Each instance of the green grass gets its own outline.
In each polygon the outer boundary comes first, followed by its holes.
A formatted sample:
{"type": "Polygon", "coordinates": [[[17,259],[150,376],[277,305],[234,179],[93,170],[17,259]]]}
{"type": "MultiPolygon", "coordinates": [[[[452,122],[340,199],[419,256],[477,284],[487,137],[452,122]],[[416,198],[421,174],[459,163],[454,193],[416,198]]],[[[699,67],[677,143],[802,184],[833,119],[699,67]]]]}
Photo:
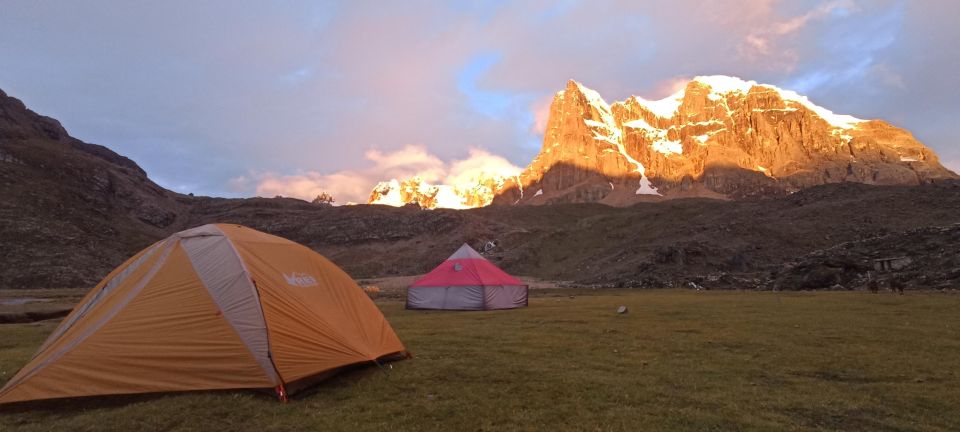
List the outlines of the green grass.
{"type": "MultiPolygon", "coordinates": [[[[960,296],[948,294],[783,293],[661,291],[539,291],[527,309],[493,312],[438,312],[406,311],[393,299],[379,304],[415,358],[395,363],[389,376],[372,367],[342,374],[318,386],[313,393],[283,405],[252,391],[208,392],[87,399],[0,407],[0,430],[352,430],[699,430],[848,430],[865,431],[960,430],[960,296]],[[614,310],[621,304],[629,307],[629,314],[617,315],[614,310]]],[[[0,325],[0,381],[6,381],[32,354],[54,324],[0,325]]]]}

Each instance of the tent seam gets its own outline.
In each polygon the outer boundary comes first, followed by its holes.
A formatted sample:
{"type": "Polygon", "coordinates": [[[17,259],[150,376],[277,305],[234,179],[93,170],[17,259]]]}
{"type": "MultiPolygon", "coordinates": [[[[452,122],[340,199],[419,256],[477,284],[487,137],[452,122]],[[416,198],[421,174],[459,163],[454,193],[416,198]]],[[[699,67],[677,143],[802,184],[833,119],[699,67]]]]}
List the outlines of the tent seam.
{"type": "MultiPolygon", "coordinates": [[[[229,248],[239,262],[244,275],[250,283],[251,290],[256,299],[256,306],[260,313],[262,319],[265,336],[265,340],[267,347],[267,357],[270,363],[273,368],[273,372],[280,384],[285,383],[274,360],[270,340],[270,335],[265,314],[263,310],[259,289],[244,261],[237,250],[233,240],[222,230],[217,226],[214,227],[223,234],[229,246],[229,248]]],[[[249,351],[251,347],[244,342],[245,345],[249,351]]],[[[256,354],[251,351],[251,353],[256,359],[256,354]]]]}

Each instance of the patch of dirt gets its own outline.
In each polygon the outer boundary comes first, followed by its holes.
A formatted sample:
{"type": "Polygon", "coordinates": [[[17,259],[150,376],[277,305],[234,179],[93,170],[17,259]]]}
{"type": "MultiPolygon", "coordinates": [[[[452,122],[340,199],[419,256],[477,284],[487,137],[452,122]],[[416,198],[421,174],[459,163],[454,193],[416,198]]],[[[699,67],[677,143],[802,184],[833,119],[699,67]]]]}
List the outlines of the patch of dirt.
{"type": "Polygon", "coordinates": [[[61,318],[67,315],[78,301],[86,294],[87,289],[51,289],[47,290],[0,290],[0,324],[13,323],[27,323],[61,318]]]}
{"type": "Polygon", "coordinates": [[[72,308],[67,308],[65,309],[60,309],[44,311],[22,312],[8,312],[0,313],[0,324],[21,323],[28,323],[53,319],[63,318],[71,312],[72,308]]]}

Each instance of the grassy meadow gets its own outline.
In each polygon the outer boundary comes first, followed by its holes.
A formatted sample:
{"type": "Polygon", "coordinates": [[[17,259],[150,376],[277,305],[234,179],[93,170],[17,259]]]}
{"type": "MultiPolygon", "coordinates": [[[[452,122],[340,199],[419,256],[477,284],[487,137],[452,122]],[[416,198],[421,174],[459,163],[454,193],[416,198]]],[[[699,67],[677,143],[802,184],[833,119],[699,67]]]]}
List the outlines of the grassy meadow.
{"type": "MultiPolygon", "coordinates": [[[[844,292],[799,293],[650,290],[536,290],[527,309],[490,312],[405,311],[397,298],[378,299],[378,303],[415,358],[394,363],[388,374],[376,368],[364,368],[339,375],[286,404],[254,391],[207,392],[84,399],[0,406],[0,431],[121,430],[165,431],[430,430],[486,431],[501,430],[669,430],[692,431],[735,430],[816,430],[895,431],[960,430],[960,295],[939,293],[879,294],[844,292]],[[620,304],[629,307],[627,315],[614,313],[620,304]]],[[[5,382],[26,362],[57,322],[53,320],[36,323],[0,325],[0,382],[5,382]]]]}

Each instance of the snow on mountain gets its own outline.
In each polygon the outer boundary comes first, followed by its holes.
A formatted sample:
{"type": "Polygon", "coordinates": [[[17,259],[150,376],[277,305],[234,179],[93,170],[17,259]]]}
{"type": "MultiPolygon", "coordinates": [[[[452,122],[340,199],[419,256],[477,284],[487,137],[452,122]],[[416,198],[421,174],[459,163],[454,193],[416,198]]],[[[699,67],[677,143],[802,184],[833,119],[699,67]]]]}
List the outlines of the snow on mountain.
{"type": "Polygon", "coordinates": [[[684,88],[658,101],[635,96],[609,104],[599,93],[572,79],[553,99],[541,151],[522,174],[509,180],[493,203],[523,204],[529,201],[517,192],[522,189],[544,191],[532,204],[564,202],[600,202],[617,205],[627,205],[649,194],[666,198],[693,196],[724,198],[787,194],[812,185],[841,181],[850,181],[877,184],[915,184],[941,178],[956,177],[940,165],[936,155],[908,132],[878,120],[867,121],[848,115],[836,114],[793,91],[729,76],[696,76],[684,88]],[[631,184],[641,186],[633,193],[625,194],[631,184]]]}
{"type": "Polygon", "coordinates": [[[540,204],[560,202],[601,202],[620,206],[641,200],[696,196],[727,198],[785,194],[813,185],[841,181],[851,181],[876,184],[912,184],[957,176],[940,165],[936,155],[906,131],[878,120],[868,121],[848,115],[836,114],[795,92],[730,76],[697,76],[682,89],[665,98],[651,101],[636,95],[610,104],[596,91],[572,80],[554,96],[540,152],[522,172],[499,172],[474,175],[432,186],[416,178],[379,183],[371,195],[370,203],[400,205],[415,202],[426,208],[465,208],[496,204],[540,204]]]}
{"type": "Polygon", "coordinates": [[[489,205],[498,191],[502,189],[508,177],[514,177],[520,173],[521,169],[500,156],[493,155],[481,149],[471,148],[466,158],[452,161],[424,172],[424,177],[418,174],[407,178],[396,178],[378,183],[371,192],[367,202],[371,204],[379,204],[397,206],[416,203],[423,208],[447,208],[458,209],[471,208],[489,205]]]}
{"type": "MultiPolygon", "coordinates": [[[[755,87],[760,87],[777,92],[784,101],[797,103],[816,113],[823,119],[835,127],[846,129],[854,128],[856,124],[866,121],[849,115],[839,115],[810,101],[807,97],[790,90],[785,90],[772,85],[760,84],[752,80],[747,81],[736,77],[717,75],[711,76],[697,76],[692,81],[707,85],[712,89],[707,98],[713,101],[719,101],[731,94],[745,94],[755,87]]],[[[663,99],[651,101],[638,96],[631,96],[637,103],[662,118],[672,118],[679,108],[685,96],[685,88],[663,99]]],[[[591,99],[603,100],[597,93],[592,91],[591,99]]]]}
{"type": "Polygon", "coordinates": [[[679,108],[682,102],[683,96],[683,90],[660,100],[650,101],[638,96],[631,97],[640,105],[645,107],[659,117],[666,118],[672,118],[679,108]]]}
{"type": "Polygon", "coordinates": [[[481,207],[491,204],[496,194],[504,185],[506,177],[498,174],[483,174],[476,177],[469,178],[455,184],[442,184],[436,185],[425,182],[420,177],[415,177],[401,181],[396,179],[378,183],[371,193],[368,204],[379,204],[399,207],[408,204],[417,204],[421,207],[431,209],[438,208],[463,209],[481,207]]]}
{"type": "Polygon", "coordinates": [[[710,99],[716,101],[732,93],[740,93],[745,94],[755,87],[761,87],[771,89],[779,94],[784,101],[797,103],[816,113],[821,118],[833,126],[844,129],[854,128],[856,124],[866,121],[849,115],[839,115],[810,101],[807,97],[790,90],[784,90],[772,85],[760,84],[752,80],[748,81],[735,77],[719,75],[712,76],[697,76],[692,80],[711,87],[710,99]]]}

